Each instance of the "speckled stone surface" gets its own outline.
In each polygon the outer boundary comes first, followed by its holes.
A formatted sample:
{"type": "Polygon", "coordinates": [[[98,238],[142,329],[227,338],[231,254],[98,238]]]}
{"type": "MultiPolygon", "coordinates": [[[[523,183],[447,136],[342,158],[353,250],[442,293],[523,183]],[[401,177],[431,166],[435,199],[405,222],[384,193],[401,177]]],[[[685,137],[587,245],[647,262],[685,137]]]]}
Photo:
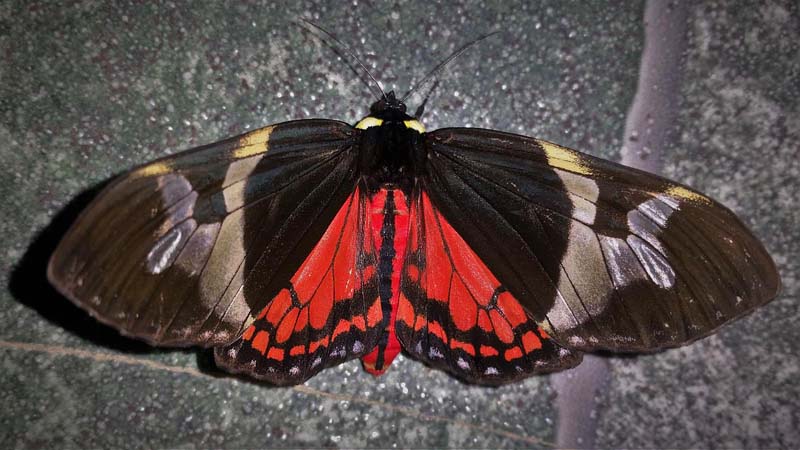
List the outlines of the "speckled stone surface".
{"type": "MultiPolygon", "coordinates": [[[[331,117],[354,122],[366,113],[371,98],[368,90],[328,47],[290,21],[304,16],[331,30],[359,53],[386,87],[402,90],[462,43],[492,29],[505,31],[464,54],[453,66],[429,104],[425,122],[429,128],[464,125],[483,126],[533,135],[619,161],[627,112],[635,93],[644,36],[643,4],[471,2],[434,6],[424,1],[327,3],[323,2],[204,4],[149,3],[110,7],[101,2],[48,3],[4,1],[0,3],[0,247],[0,447],[455,447],[460,448],[555,447],[559,415],[550,376],[495,389],[468,386],[402,356],[386,376],[376,379],[364,373],[356,361],[325,371],[298,388],[274,388],[233,378],[215,371],[208,352],[157,350],[124,338],[95,322],[49,288],[43,275],[47,256],[98,184],[119,172],[150,159],[275,122],[308,117],[331,117]]],[[[588,407],[597,423],[596,444],[603,447],[797,447],[800,443],[800,373],[797,299],[800,246],[800,107],[799,12],[791,2],[755,6],[723,2],[690,8],[688,45],[675,143],[661,150],[665,174],[700,189],[731,207],[765,242],[781,269],[785,291],[775,302],[713,336],[688,347],[648,356],[605,359],[611,373],[607,388],[588,407]]]]}

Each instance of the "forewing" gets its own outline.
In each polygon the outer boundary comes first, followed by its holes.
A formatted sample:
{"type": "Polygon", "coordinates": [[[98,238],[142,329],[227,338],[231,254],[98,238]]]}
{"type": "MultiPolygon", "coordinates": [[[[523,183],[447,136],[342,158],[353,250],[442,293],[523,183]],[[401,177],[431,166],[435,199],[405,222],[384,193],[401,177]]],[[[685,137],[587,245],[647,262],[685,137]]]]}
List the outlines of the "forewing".
{"type": "Polygon", "coordinates": [[[781,285],[774,263],[761,244],[727,208],[697,192],[663,178],[570,150],[544,141],[490,130],[444,129],[427,134],[428,171],[421,181],[431,200],[486,265],[538,323],[562,345],[581,350],[641,351],[681,345],[710,333],[722,325],[775,298],[781,285]]]}
{"type": "Polygon", "coordinates": [[[325,368],[365,354],[376,346],[380,335],[382,314],[378,288],[377,265],[378,257],[370,233],[366,198],[357,189],[341,208],[317,244],[285,287],[264,308],[238,341],[229,346],[215,348],[215,357],[218,365],[232,372],[242,373],[277,384],[299,384],[325,368]]]}
{"type": "Polygon", "coordinates": [[[409,242],[401,278],[401,288],[396,323],[397,336],[407,352],[435,367],[442,368],[467,381],[484,384],[498,384],[513,381],[533,374],[560,370],[574,366],[581,361],[581,354],[561,347],[527,314],[518,301],[499,281],[432,203],[425,191],[418,191],[411,205],[409,242]]]}
{"type": "Polygon", "coordinates": [[[340,121],[306,120],[284,123],[256,130],[241,136],[167,157],[122,175],[101,192],[66,234],[49,263],[48,278],[63,294],[103,322],[118,328],[122,333],[156,344],[213,346],[230,343],[241,334],[267,302],[281,290],[312,249],[355,186],[354,169],[355,157],[353,129],[340,121]]]}

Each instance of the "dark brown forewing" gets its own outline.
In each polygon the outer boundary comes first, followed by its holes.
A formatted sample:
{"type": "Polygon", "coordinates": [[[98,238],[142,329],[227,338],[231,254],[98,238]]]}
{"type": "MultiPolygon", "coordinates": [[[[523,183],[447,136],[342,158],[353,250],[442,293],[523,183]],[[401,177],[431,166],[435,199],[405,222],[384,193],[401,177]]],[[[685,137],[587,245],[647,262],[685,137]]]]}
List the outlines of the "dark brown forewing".
{"type": "Polygon", "coordinates": [[[533,318],[563,346],[584,350],[640,351],[680,345],[708,334],[718,327],[775,298],[781,283],[774,264],[762,245],[727,208],[697,192],[663,178],[531,138],[494,131],[470,129],[443,129],[427,134],[429,168],[422,181],[434,204],[500,280],[519,300],[533,318]]]}
{"type": "Polygon", "coordinates": [[[275,125],[155,161],[118,177],[95,199],[66,234],[50,261],[48,276],[52,283],[66,296],[105,323],[118,328],[122,333],[154,343],[170,345],[218,345],[232,342],[290,278],[355,186],[352,126],[329,120],[302,120],[275,125]]]}

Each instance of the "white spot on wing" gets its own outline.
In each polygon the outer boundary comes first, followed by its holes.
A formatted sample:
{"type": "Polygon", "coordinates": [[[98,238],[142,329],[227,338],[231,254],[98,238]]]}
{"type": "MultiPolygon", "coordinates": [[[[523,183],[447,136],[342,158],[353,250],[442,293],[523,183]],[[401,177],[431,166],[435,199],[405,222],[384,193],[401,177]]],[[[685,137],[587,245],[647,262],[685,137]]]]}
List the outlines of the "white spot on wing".
{"type": "Polygon", "coordinates": [[[187,196],[193,189],[191,183],[183,176],[177,173],[169,173],[157,178],[158,190],[162,196],[163,204],[168,206],[173,204],[187,196]]]}
{"type": "Polygon", "coordinates": [[[674,211],[678,209],[679,203],[673,199],[660,193],[656,198],[652,198],[638,205],[637,209],[661,227],[665,227],[669,218],[674,211]]]}
{"type": "Polygon", "coordinates": [[[444,356],[441,352],[437,347],[430,347],[429,350],[428,354],[430,358],[435,359],[440,359],[444,356]]]}
{"type": "Polygon", "coordinates": [[[675,274],[671,266],[664,256],[656,251],[644,241],[636,236],[629,235],[626,240],[637,257],[651,280],[660,287],[666,289],[670,288],[674,285],[675,279],[675,274]]]}
{"type": "Polygon", "coordinates": [[[600,236],[602,247],[605,254],[606,264],[610,275],[615,286],[619,288],[627,285],[636,280],[641,278],[636,268],[639,266],[637,259],[623,239],[604,236],[600,236]]]}
{"type": "Polygon", "coordinates": [[[146,258],[146,263],[147,271],[152,274],[159,274],[172,265],[179,254],[181,249],[196,227],[196,223],[192,218],[181,223],[172,229],[159,239],[156,242],[149,252],[146,258]]]}
{"type": "Polygon", "coordinates": [[[676,199],[667,195],[662,194],[658,194],[657,193],[656,198],[660,200],[666,204],[674,210],[678,210],[680,205],[679,201],[676,199]]]}
{"type": "Polygon", "coordinates": [[[656,248],[662,255],[666,254],[663,244],[658,237],[662,233],[662,228],[655,224],[642,213],[637,208],[628,212],[627,217],[627,224],[630,231],[646,241],[652,246],[656,248]]]}
{"type": "Polygon", "coordinates": [[[498,369],[494,367],[489,367],[488,366],[484,372],[485,375],[498,375],[499,373],[498,369]]]}
{"type": "Polygon", "coordinates": [[[468,362],[463,359],[463,357],[458,357],[457,361],[457,365],[463,370],[469,370],[470,368],[470,366],[468,362]]]}

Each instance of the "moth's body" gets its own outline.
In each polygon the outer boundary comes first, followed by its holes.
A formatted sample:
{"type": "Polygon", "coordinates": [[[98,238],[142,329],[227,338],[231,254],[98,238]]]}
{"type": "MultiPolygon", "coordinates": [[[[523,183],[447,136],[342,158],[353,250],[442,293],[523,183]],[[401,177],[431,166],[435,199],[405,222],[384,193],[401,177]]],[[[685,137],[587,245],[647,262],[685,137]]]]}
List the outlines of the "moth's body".
{"type": "Polygon", "coordinates": [[[388,92],[387,98],[375,105],[374,113],[361,120],[355,127],[363,131],[360,148],[361,160],[361,171],[369,198],[371,230],[375,239],[375,246],[379,249],[378,278],[382,310],[381,334],[377,346],[368,354],[362,357],[365,369],[376,375],[382,374],[401,350],[401,345],[396,336],[395,323],[400,295],[400,277],[408,239],[409,223],[408,199],[416,182],[416,172],[423,166],[425,155],[419,141],[424,128],[418,120],[406,114],[404,105],[396,99],[393,92],[388,92]]]}
{"type": "Polygon", "coordinates": [[[408,242],[409,214],[406,194],[394,185],[383,185],[372,194],[369,201],[371,229],[376,248],[379,248],[378,271],[379,293],[381,301],[382,319],[380,327],[383,331],[378,341],[378,345],[368,354],[362,357],[366,370],[376,375],[383,373],[401,350],[401,345],[396,336],[395,325],[400,295],[400,281],[403,259],[408,242]]]}
{"type": "Polygon", "coordinates": [[[360,142],[361,172],[371,193],[390,188],[399,188],[407,196],[411,194],[418,172],[424,168],[425,153],[420,141],[425,129],[419,121],[405,113],[405,106],[390,93],[386,95],[388,100],[383,100],[377,104],[374,113],[359,121],[355,128],[363,130],[360,142]]]}
{"type": "Polygon", "coordinates": [[[646,351],[682,345],[706,335],[774,298],[781,287],[778,273],[762,245],[728,209],[686,186],[540,140],[491,130],[452,128],[427,132],[417,118],[407,115],[404,103],[388,93],[354,126],[334,120],[311,119],[282,123],[150,163],[121,176],[94,200],[61,242],[49,264],[48,277],[61,292],[102,321],[152,344],[215,346],[215,359],[222,368],[279,384],[299,384],[326,367],[359,357],[371,373],[381,374],[400,351],[473,383],[498,384],[577,365],[584,350],[646,351]]]}

